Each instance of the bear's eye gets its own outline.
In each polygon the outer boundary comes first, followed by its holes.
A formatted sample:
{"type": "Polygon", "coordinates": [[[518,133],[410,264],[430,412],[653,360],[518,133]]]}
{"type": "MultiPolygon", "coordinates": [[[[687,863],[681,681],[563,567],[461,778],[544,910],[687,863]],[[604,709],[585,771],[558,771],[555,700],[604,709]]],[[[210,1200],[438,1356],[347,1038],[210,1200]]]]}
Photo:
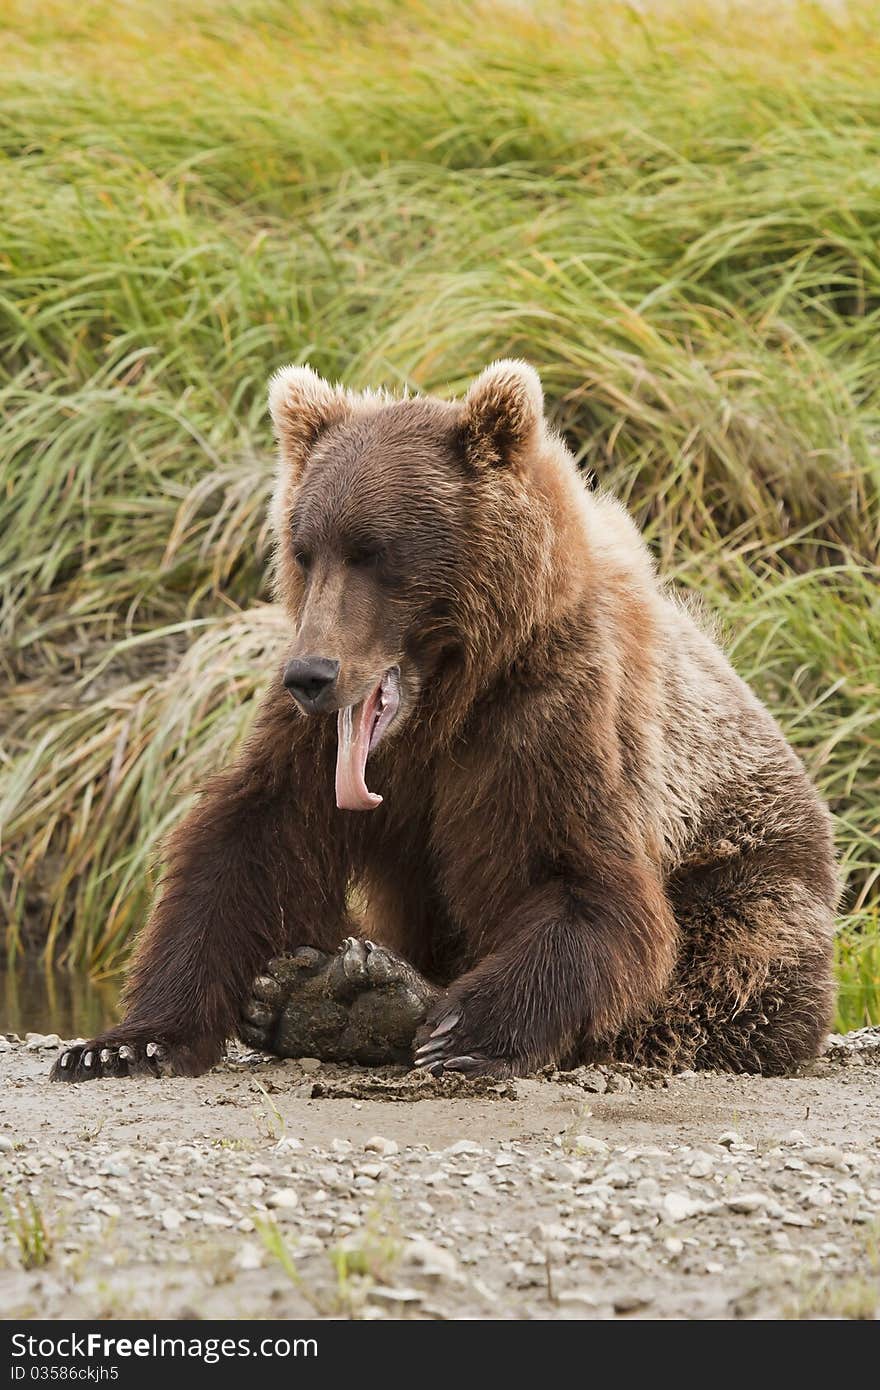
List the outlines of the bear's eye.
{"type": "Polygon", "coordinates": [[[312,561],[311,553],[301,547],[294,548],[294,560],[301,570],[306,571],[310,568],[312,561]]]}
{"type": "Polygon", "coordinates": [[[346,556],[345,563],[350,567],[365,569],[378,567],[384,557],[384,551],[382,547],[374,544],[365,543],[352,546],[346,556]]]}

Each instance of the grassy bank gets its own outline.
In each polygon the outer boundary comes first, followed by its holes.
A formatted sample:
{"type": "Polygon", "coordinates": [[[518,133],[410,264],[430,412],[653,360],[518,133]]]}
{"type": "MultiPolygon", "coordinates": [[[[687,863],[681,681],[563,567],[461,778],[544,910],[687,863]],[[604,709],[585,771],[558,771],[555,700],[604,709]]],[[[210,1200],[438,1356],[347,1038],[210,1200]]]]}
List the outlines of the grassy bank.
{"type": "Polygon", "coordinates": [[[2,895],[10,951],[33,947],[101,974],[118,969],[144,908],[162,834],[187,805],[194,783],[232,750],[276,658],[275,615],[264,605],[265,505],[273,463],[263,393],[271,369],[301,359],[346,382],[454,391],[494,355],[525,355],[541,370],[554,415],[586,467],[628,499],[665,569],[719,609],[736,665],[775,710],[835,809],[846,888],[840,946],[842,1023],[880,1019],[880,611],[876,566],[880,517],[880,44],[874,5],[789,3],[769,19],[760,6],[582,4],[263,3],[35,3],[5,5],[0,116],[0,671],[2,895]]]}

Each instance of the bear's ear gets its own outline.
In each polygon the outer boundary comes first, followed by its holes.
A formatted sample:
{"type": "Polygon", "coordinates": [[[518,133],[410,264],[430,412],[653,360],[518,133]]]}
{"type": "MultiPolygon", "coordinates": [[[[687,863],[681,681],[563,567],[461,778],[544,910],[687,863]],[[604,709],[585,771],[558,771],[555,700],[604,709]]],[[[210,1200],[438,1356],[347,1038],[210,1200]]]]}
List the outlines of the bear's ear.
{"type": "Polygon", "coordinates": [[[526,461],[543,428],[543,393],[537,371],[521,360],[500,360],[487,367],[471,385],[464,402],[464,445],[469,462],[476,467],[518,467],[526,461]]]}
{"type": "Polygon", "coordinates": [[[312,448],[322,432],[345,416],[347,396],[343,388],[331,386],[309,366],[286,366],[275,372],[270,381],[268,396],[270,413],[283,461],[296,472],[301,472],[312,448]]]}

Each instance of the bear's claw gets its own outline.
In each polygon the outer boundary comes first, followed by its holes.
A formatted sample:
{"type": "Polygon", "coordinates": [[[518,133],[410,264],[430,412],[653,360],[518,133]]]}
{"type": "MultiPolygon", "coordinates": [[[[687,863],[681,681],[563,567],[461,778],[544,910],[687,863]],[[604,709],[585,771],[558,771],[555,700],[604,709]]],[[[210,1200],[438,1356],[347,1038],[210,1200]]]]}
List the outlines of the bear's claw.
{"type": "Polygon", "coordinates": [[[70,1082],[115,1077],[124,1077],[140,1074],[159,1076],[163,1074],[162,1064],[168,1060],[167,1049],[154,1040],[138,1044],[77,1044],[63,1048],[51,1071],[51,1080],[70,1082]]]}
{"type": "Polygon", "coordinates": [[[518,1070],[512,1059],[490,1054],[479,1049],[480,1035],[473,1022],[466,1002],[446,999],[446,1012],[436,1011],[420,1031],[421,1040],[414,1053],[414,1065],[437,1077],[446,1072],[459,1072],[474,1076],[510,1077],[518,1070]]]}

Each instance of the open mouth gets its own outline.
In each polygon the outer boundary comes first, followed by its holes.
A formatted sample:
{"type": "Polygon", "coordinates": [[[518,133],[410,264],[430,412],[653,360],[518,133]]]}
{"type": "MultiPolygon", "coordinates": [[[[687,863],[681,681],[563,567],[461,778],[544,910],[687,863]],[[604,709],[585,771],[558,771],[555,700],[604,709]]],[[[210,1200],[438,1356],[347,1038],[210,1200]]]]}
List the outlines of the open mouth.
{"type": "Polygon", "coordinates": [[[381,804],[383,797],[368,790],[365,778],[367,758],[384,736],[397,714],[400,703],[400,668],[395,666],[387,670],[368,695],[359,703],[342,708],[338,713],[338,742],[335,786],[337,806],[341,809],[356,810],[370,810],[381,804]]]}

